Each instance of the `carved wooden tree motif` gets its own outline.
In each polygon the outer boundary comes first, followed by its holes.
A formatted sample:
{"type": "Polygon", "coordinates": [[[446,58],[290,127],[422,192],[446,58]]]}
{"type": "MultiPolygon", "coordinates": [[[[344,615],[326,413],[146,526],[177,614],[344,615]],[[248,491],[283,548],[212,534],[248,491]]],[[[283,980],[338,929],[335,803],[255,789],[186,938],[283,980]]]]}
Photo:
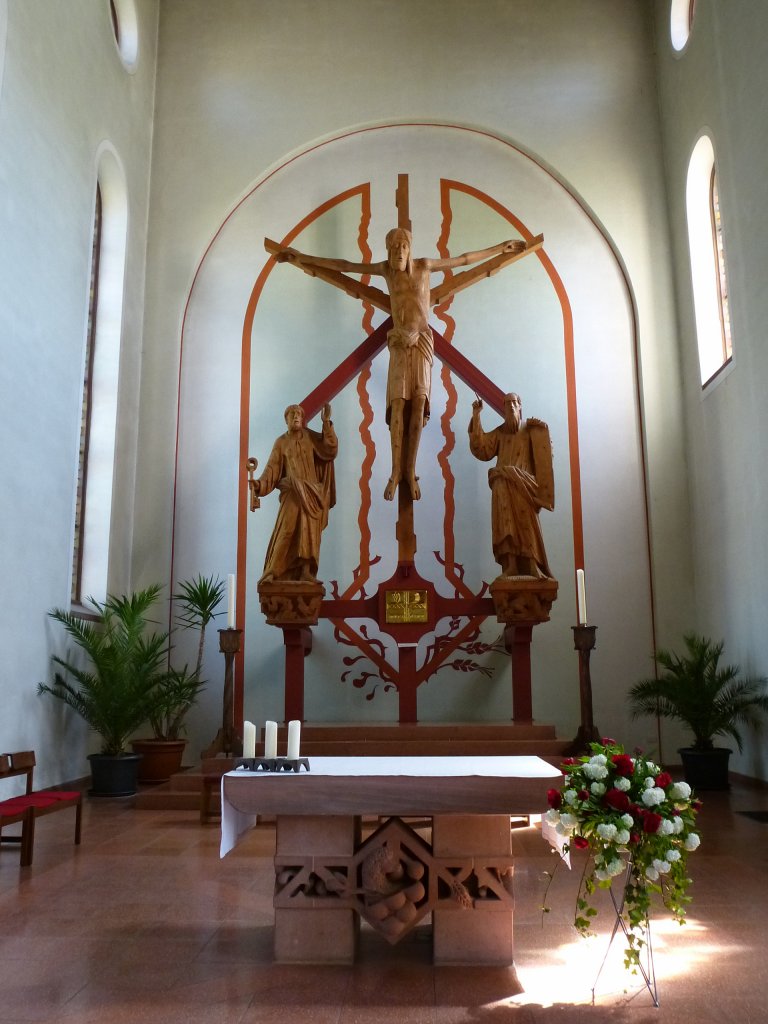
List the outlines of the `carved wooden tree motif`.
{"type": "Polygon", "coordinates": [[[306,255],[266,238],[264,247],[280,262],[286,262],[362,301],[370,312],[374,307],[391,314],[301,402],[306,422],[367,367],[386,345],[391,353],[386,402],[391,439],[392,469],[384,498],[398,501],[397,525],[398,563],[394,574],[371,595],[365,590],[371,566],[379,560],[375,555],[359,566],[346,588],[333,581],[330,598],[304,605],[286,588],[273,579],[258,589],[268,621],[283,628],[286,647],[286,718],[303,718],[303,661],[311,646],[310,628],[320,616],[332,621],[336,640],[360,652],[344,659],[356,686],[364,687],[376,680],[398,691],[401,722],[417,722],[417,688],[440,669],[471,672],[481,668],[476,657],[503,646],[513,657],[513,718],[521,722],[532,721],[529,644],[533,625],[547,620],[558,589],[555,579],[503,579],[474,593],[465,583],[463,570],[453,550],[433,553],[455,595],[446,599],[415,568],[416,541],[412,503],[422,497],[416,469],[421,431],[428,406],[432,353],[501,416],[504,412],[504,394],[427,320],[430,308],[445,310],[455,294],[543,247],[543,236],[508,242],[459,257],[414,258],[410,250],[410,223],[407,175],[399,175],[396,197],[399,225],[388,234],[388,257],[381,263],[358,263],[306,255]],[[384,644],[363,625],[355,628],[353,619],[369,619],[397,642],[398,659],[388,657],[384,644]],[[504,633],[492,644],[479,640],[482,621],[494,614],[504,625],[504,633]],[[433,637],[423,664],[417,666],[416,645],[425,634],[433,637]],[[448,618],[451,626],[443,636],[435,636],[436,621],[448,618]],[[370,274],[383,276],[388,292],[370,285],[370,274]],[[429,275],[436,270],[446,273],[443,282],[432,286],[429,275]],[[471,264],[469,269],[454,275],[453,268],[471,264]],[[349,276],[349,272],[363,274],[362,281],[349,276]]]}

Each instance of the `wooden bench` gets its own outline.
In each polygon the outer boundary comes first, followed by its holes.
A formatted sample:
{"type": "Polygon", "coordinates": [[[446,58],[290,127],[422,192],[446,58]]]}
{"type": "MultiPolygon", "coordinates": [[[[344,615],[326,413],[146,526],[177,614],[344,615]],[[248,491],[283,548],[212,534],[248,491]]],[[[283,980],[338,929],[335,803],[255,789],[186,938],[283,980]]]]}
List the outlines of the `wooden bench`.
{"type": "Polygon", "coordinates": [[[37,818],[69,807],[75,807],[75,845],[81,842],[82,794],[78,791],[53,789],[33,791],[33,773],[36,762],[34,751],[23,751],[9,754],[0,754],[0,780],[21,776],[26,776],[26,790],[24,794],[0,801],[0,843],[20,843],[20,866],[30,866],[33,859],[35,824],[37,818]],[[21,834],[3,835],[3,829],[8,825],[21,823],[21,834]]]}

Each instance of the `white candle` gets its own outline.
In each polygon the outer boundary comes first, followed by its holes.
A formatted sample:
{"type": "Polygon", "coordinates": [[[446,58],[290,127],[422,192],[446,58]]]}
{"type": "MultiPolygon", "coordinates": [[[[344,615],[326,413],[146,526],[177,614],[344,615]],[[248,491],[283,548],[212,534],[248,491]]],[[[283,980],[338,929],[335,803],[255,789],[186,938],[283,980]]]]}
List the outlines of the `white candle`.
{"type": "Polygon", "coordinates": [[[273,759],[277,757],[277,722],[269,720],[265,724],[265,746],[264,755],[266,759],[273,759]]]}
{"type": "Polygon", "coordinates": [[[228,601],[227,618],[227,627],[231,629],[235,628],[235,574],[229,574],[227,578],[227,597],[228,601]]]}
{"type": "Polygon", "coordinates": [[[587,625],[587,620],[586,590],[585,588],[585,573],[583,569],[577,569],[577,590],[578,612],[578,621],[580,625],[587,625]]]}
{"type": "Polygon", "coordinates": [[[243,758],[255,758],[256,734],[256,729],[254,724],[246,720],[243,727],[243,758]]]}
{"type": "Polygon", "coordinates": [[[297,720],[293,720],[288,723],[287,760],[295,760],[299,758],[300,742],[300,733],[301,723],[297,720]]]}

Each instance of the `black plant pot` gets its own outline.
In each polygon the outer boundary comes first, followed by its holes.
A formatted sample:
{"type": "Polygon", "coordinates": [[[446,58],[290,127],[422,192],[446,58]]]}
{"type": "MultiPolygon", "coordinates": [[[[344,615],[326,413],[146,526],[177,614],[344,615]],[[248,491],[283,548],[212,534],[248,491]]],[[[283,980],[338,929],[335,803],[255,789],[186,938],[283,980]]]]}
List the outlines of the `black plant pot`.
{"type": "Polygon", "coordinates": [[[730,756],[732,752],[729,748],[715,748],[703,751],[690,748],[682,748],[678,751],[681,756],[685,778],[694,790],[699,791],[727,790],[729,786],[728,766],[730,756]]]}
{"type": "Polygon", "coordinates": [[[88,756],[91,765],[92,787],[89,791],[89,795],[101,797],[120,797],[134,795],[138,790],[137,776],[141,754],[130,753],[115,756],[102,754],[92,754],[88,756]]]}

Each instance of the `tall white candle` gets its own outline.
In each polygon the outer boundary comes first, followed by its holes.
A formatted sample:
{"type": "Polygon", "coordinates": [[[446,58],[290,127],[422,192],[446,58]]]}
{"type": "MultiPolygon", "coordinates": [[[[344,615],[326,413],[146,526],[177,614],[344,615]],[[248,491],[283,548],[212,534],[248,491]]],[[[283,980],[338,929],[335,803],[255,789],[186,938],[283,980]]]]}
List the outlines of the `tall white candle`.
{"type": "Polygon", "coordinates": [[[293,720],[288,723],[287,760],[295,760],[299,758],[300,744],[300,733],[301,723],[297,720],[293,720]]]}
{"type": "Polygon", "coordinates": [[[578,612],[578,621],[580,625],[587,625],[586,587],[585,589],[585,573],[583,569],[577,569],[577,590],[578,612]]]}
{"type": "Polygon", "coordinates": [[[273,759],[277,757],[277,722],[269,720],[265,722],[265,746],[264,755],[266,759],[273,759]]]}
{"type": "Polygon", "coordinates": [[[256,729],[254,724],[246,720],[243,726],[243,754],[244,758],[255,758],[256,734],[256,729]]]}
{"type": "Polygon", "coordinates": [[[227,578],[227,598],[228,602],[227,615],[227,627],[231,629],[235,628],[235,574],[229,574],[227,578]]]}

